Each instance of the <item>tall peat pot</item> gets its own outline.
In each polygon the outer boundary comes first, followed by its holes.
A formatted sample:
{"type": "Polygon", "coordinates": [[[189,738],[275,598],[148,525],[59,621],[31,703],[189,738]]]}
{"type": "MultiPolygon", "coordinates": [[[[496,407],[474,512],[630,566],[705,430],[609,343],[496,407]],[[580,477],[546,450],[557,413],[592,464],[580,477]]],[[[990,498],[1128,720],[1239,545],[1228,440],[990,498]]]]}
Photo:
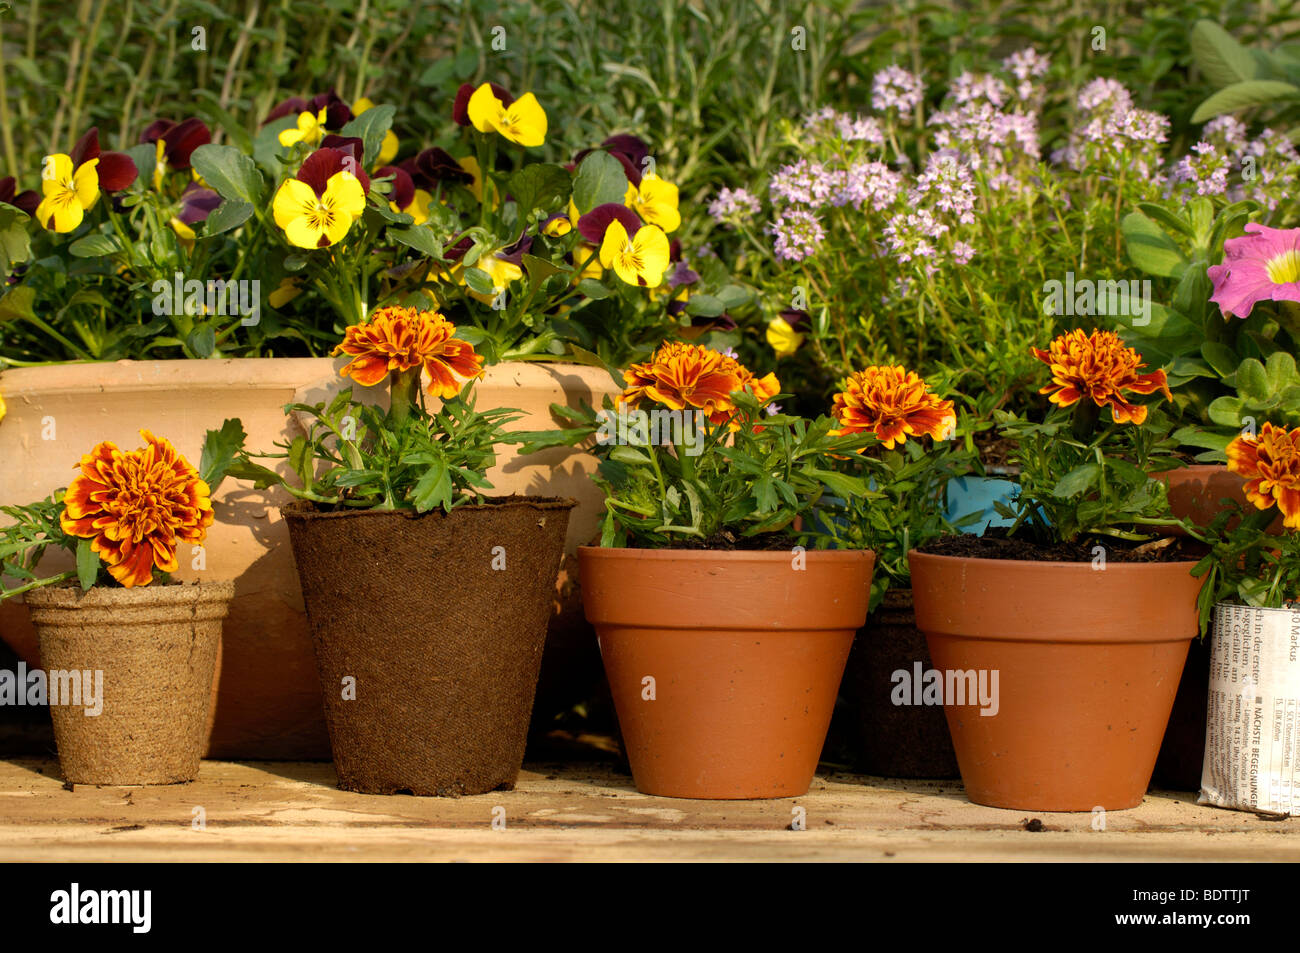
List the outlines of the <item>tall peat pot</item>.
{"type": "Polygon", "coordinates": [[[292,503],[283,510],[304,595],[324,700],[326,721],[340,788],[367,794],[470,795],[514,786],[520,767],[573,499],[514,497],[425,514],[391,511],[320,511],[308,503],[292,503]]]}
{"type": "Polygon", "coordinates": [[[887,591],[854,642],[847,666],[844,691],[858,732],[857,765],[866,773],[881,777],[915,779],[954,779],[959,772],[946,717],[940,707],[912,704],[913,688],[922,684],[923,674],[932,667],[925,636],[917,627],[911,590],[892,588],[887,591]]]}
{"type": "Polygon", "coordinates": [[[814,776],[855,632],[866,620],[874,554],[868,551],[736,551],[579,548],[579,562],[586,616],[595,627],[626,751],[637,788],[647,794],[687,798],[736,799],[792,797],[806,793],[814,776]]]}
{"type": "Polygon", "coordinates": [[[962,777],[971,801],[995,807],[1042,811],[1118,810],[1137,806],[1147,789],[1191,640],[1198,634],[1196,598],[1203,580],[1189,575],[1194,562],[1106,564],[1016,561],[931,555],[913,551],[910,559],[917,624],[925,633],[934,665],[945,677],[945,709],[962,777]],[[990,707],[954,696],[972,684],[996,685],[990,707]]]}
{"type": "Polygon", "coordinates": [[[39,652],[48,675],[50,710],[64,780],[77,784],[116,785],[167,784],[194,780],[207,742],[213,679],[222,625],[236,588],[232,582],[204,582],[129,588],[96,588],[54,587],[27,592],[25,603],[39,640],[39,652]]]}

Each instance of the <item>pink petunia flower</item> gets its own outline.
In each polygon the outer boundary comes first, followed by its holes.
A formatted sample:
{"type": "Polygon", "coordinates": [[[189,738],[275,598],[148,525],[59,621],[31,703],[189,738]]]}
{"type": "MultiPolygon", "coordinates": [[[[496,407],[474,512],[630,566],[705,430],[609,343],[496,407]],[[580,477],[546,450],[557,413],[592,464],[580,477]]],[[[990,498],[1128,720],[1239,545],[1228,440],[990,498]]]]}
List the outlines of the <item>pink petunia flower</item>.
{"type": "Polygon", "coordinates": [[[1225,241],[1225,258],[1223,264],[1209,267],[1208,274],[1215,290],[1210,300],[1218,304],[1225,316],[1248,317],[1255,303],[1262,301],[1300,301],[1300,229],[1276,229],[1254,223],[1245,225],[1246,236],[1225,241]]]}

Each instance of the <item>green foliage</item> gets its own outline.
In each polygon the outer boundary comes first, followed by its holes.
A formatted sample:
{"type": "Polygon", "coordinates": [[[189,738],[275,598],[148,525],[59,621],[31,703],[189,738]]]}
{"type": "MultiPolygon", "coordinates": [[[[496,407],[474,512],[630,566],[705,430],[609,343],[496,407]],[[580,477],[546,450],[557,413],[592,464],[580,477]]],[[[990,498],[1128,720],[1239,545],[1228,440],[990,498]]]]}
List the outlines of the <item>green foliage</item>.
{"type": "Polygon", "coordinates": [[[894,449],[873,448],[866,452],[873,457],[867,494],[838,499],[823,515],[824,520],[836,520],[846,541],[854,547],[874,550],[876,560],[872,583],[871,607],[873,611],[891,587],[910,588],[909,551],[957,531],[979,518],[977,513],[951,523],[946,517],[948,484],[952,478],[970,473],[977,459],[968,420],[963,421],[954,440],[926,445],[914,438],[894,449]]]}
{"type": "Polygon", "coordinates": [[[1274,506],[1263,511],[1237,500],[1220,500],[1220,510],[1204,532],[1212,547],[1193,569],[1193,575],[1207,577],[1198,601],[1202,635],[1207,631],[1215,605],[1221,602],[1238,602],[1249,606],[1282,608],[1293,602],[1300,589],[1300,534],[1293,530],[1275,536],[1267,531],[1279,514],[1274,506]]]}
{"type": "MultiPolygon", "coordinates": [[[[78,571],[70,570],[46,576],[39,576],[35,568],[50,546],[78,555],[78,540],[65,534],[60,526],[65,488],[54,492],[48,499],[24,506],[3,506],[0,510],[11,522],[0,528],[0,601],[45,586],[58,584],[79,577],[78,571]]],[[[82,589],[89,588],[94,582],[95,572],[92,566],[89,585],[82,576],[82,589]]]]}
{"type": "Polygon", "coordinates": [[[1300,142],[1300,75],[1300,51],[1294,46],[1280,46],[1273,50],[1246,47],[1220,26],[1209,20],[1201,20],[1194,26],[1191,36],[1191,48],[1196,64],[1217,89],[1200,103],[1190,119],[1196,124],[1221,115],[1257,108],[1263,109],[1268,122],[1280,124],[1290,138],[1300,142]]]}
{"type": "MultiPolygon", "coordinates": [[[[327,506],[360,509],[429,511],[438,508],[449,511],[456,507],[483,501],[483,491],[492,487],[483,474],[496,463],[495,446],[508,438],[503,426],[519,418],[518,411],[498,408],[477,412],[471,384],[432,413],[419,409],[402,421],[372,405],[352,402],[352,388],[344,389],[328,403],[288,405],[286,411],[304,418],[306,433],[286,443],[277,443],[281,453],[258,454],[240,450],[225,472],[233,478],[253,481],[257,489],[280,485],[296,497],[327,506]],[[292,483],[276,469],[254,462],[258,459],[285,461],[298,483],[292,483]]],[[[231,435],[242,430],[238,421],[227,421],[222,431],[231,435]]]]}
{"type": "Polygon", "coordinates": [[[1101,422],[1095,407],[1085,397],[1072,411],[1054,407],[1042,422],[1033,422],[998,411],[1000,433],[1017,444],[1012,460],[1020,469],[1021,492],[1015,506],[997,503],[999,514],[1015,518],[1007,533],[1024,532],[1039,542],[1048,543],[1107,537],[1131,541],[1148,540],[1158,528],[1184,525],[1170,514],[1166,484],[1152,474],[1177,467],[1177,441],[1169,436],[1170,422],[1157,408],[1151,408],[1146,421],[1140,425],[1101,422]]]}
{"type": "Polygon", "coordinates": [[[553,446],[584,444],[597,436],[593,451],[602,459],[595,482],[607,493],[600,545],[667,549],[688,540],[717,542],[718,536],[749,537],[782,534],[822,547],[837,542],[852,545],[833,519],[824,522],[821,529],[810,528],[814,511],[828,494],[845,500],[870,496],[864,476],[869,462],[856,452],[875,442],[870,436],[830,436],[834,423],[828,416],[812,421],[781,414],[767,415],[750,393],[732,394],[737,410],[731,421],[716,424],[689,410],[676,416],[674,428],[665,434],[653,417],[640,420],[632,410],[620,425],[618,412],[607,406],[600,415],[587,404],[580,412],[554,404],[551,411],[571,425],[561,430],[517,434],[525,454],[553,446]],[[802,531],[793,526],[799,517],[805,520],[802,531]]]}
{"type": "MultiPolygon", "coordinates": [[[[1229,201],[1223,197],[1198,196],[1186,201],[1177,195],[1142,204],[1123,220],[1128,256],[1144,273],[1169,280],[1156,282],[1156,294],[1162,303],[1153,306],[1151,323],[1123,322],[1116,329],[1151,364],[1165,367],[1183,428],[1175,434],[1187,447],[1201,449],[1196,458],[1202,462],[1223,462],[1223,448],[1232,435],[1268,421],[1289,426],[1300,424],[1300,382],[1293,355],[1300,344],[1291,302],[1258,303],[1247,318],[1225,316],[1210,298],[1213,288],[1207,268],[1225,261],[1224,241],[1242,236],[1245,225],[1265,212],[1258,202],[1248,199],[1229,201]]],[[[1278,170],[1278,184],[1288,192],[1293,170],[1278,170]]]]}

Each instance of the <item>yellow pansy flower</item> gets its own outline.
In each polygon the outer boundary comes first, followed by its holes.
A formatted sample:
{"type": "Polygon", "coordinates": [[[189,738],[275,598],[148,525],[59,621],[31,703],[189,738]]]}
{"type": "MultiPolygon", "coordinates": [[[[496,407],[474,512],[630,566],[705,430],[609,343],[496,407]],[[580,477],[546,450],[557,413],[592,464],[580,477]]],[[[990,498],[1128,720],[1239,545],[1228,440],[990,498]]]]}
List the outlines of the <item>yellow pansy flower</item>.
{"type": "Polygon", "coordinates": [[[787,357],[793,355],[803,343],[804,335],[798,332],[782,317],[778,317],[768,324],[765,335],[767,341],[774,351],[777,357],[787,357]]]}
{"type": "Polygon", "coordinates": [[[677,186],[655,176],[644,177],[639,188],[629,183],[625,198],[625,204],[638,213],[643,220],[650,224],[658,226],[666,233],[676,230],[681,225],[681,219],[678,209],[679,191],[677,186]]]}
{"type": "Polygon", "coordinates": [[[321,141],[325,134],[325,124],[327,117],[327,109],[323,108],[316,114],[306,111],[299,114],[296,128],[286,129],[279,133],[278,140],[281,146],[290,147],[299,142],[303,142],[310,146],[315,146],[321,141]]]}
{"type": "Polygon", "coordinates": [[[54,154],[45,157],[42,172],[42,192],[44,197],[36,209],[36,218],[45,228],[60,233],[72,232],[81,224],[85,214],[95,203],[99,195],[98,158],[88,160],[74,170],[71,158],[65,154],[54,154]]]}
{"type": "Polygon", "coordinates": [[[495,131],[508,140],[527,147],[541,146],[544,142],[547,130],[547,116],[535,97],[530,91],[507,106],[496,96],[489,83],[482,83],[471,96],[467,108],[468,119],[479,132],[495,131]]]}
{"type": "Polygon", "coordinates": [[[333,245],[345,237],[352,224],[364,211],[366,199],[364,191],[357,177],[346,169],[332,175],[328,180],[324,194],[318,195],[310,185],[298,179],[287,179],[277,192],[273,202],[275,223],[284,230],[287,240],[296,247],[313,248],[333,245]]]}
{"type": "Polygon", "coordinates": [[[670,251],[669,242],[663,230],[655,225],[644,225],[631,237],[620,221],[615,220],[607,227],[600,251],[600,264],[606,268],[612,268],[621,280],[629,284],[653,288],[659,285],[670,263],[670,251]]]}

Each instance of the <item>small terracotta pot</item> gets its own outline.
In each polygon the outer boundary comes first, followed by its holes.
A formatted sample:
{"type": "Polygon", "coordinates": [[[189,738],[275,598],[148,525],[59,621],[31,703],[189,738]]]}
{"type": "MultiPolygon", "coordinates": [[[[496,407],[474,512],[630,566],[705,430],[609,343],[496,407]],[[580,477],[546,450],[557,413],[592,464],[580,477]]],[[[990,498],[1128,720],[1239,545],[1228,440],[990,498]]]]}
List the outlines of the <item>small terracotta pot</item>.
{"type": "Polygon", "coordinates": [[[204,582],[196,584],[156,585],[127,589],[58,587],[27,592],[25,600],[39,639],[41,656],[51,687],[50,708],[63,775],[69,783],[128,785],[163,784],[190,781],[196,778],[207,737],[214,671],[222,625],[235,591],[233,582],[204,582]],[[70,674],[90,675],[102,689],[95,714],[88,712],[84,695],[69,705],[70,674]],[[60,705],[53,696],[56,681],[62,684],[60,705]]]}
{"type": "Polygon", "coordinates": [[[909,684],[916,679],[916,669],[930,670],[931,660],[925,636],[917,627],[911,590],[890,588],[856,638],[848,662],[844,688],[858,728],[857,766],[866,773],[881,777],[919,779],[952,779],[960,775],[947,722],[942,707],[895,703],[901,687],[897,672],[905,672],[909,684]]]}
{"type": "Polygon", "coordinates": [[[949,557],[912,552],[910,560],[917,624],[925,633],[935,668],[945,672],[985,673],[989,684],[997,673],[996,714],[986,715],[978,705],[959,705],[945,696],[945,710],[967,794],[976,803],[1019,810],[1060,811],[1118,810],[1138,805],[1146,791],[1190,644],[1198,631],[1196,598],[1203,580],[1189,575],[1194,563],[1110,563],[1100,571],[1085,563],[1058,563],[949,557]]]}
{"type": "MultiPolygon", "coordinates": [[[[1190,518],[1198,526],[1206,526],[1222,509],[1221,501],[1226,498],[1237,501],[1250,508],[1244,493],[1244,478],[1232,472],[1223,464],[1198,464],[1167,471],[1157,475],[1168,484],[1168,497],[1172,514],[1178,518],[1190,518]]],[[[1268,530],[1274,535],[1282,533],[1282,520],[1280,516],[1268,530]]],[[[1180,535],[1184,535],[1181,530],[1173,530],[1180,535]]]]}
{"type": "Polygon", "coordinates": [[[311,504],[295,503],[283,509],[307,607],[339,788],[369,794],[466,795],[513,787],[521,764],[572,501],[522,497],[418,515],[408,511],[318,511],[311,504]]]}
{"type": "Polygon", "coordinates": [[[868,551],[765,552],[579,548],[579,561],[587,619],[595,626],[635,784],[644,794],[721,800],[790,797],[806,794],[815,772],[854,635],[866,619],[874,554],[868,551]]]}

